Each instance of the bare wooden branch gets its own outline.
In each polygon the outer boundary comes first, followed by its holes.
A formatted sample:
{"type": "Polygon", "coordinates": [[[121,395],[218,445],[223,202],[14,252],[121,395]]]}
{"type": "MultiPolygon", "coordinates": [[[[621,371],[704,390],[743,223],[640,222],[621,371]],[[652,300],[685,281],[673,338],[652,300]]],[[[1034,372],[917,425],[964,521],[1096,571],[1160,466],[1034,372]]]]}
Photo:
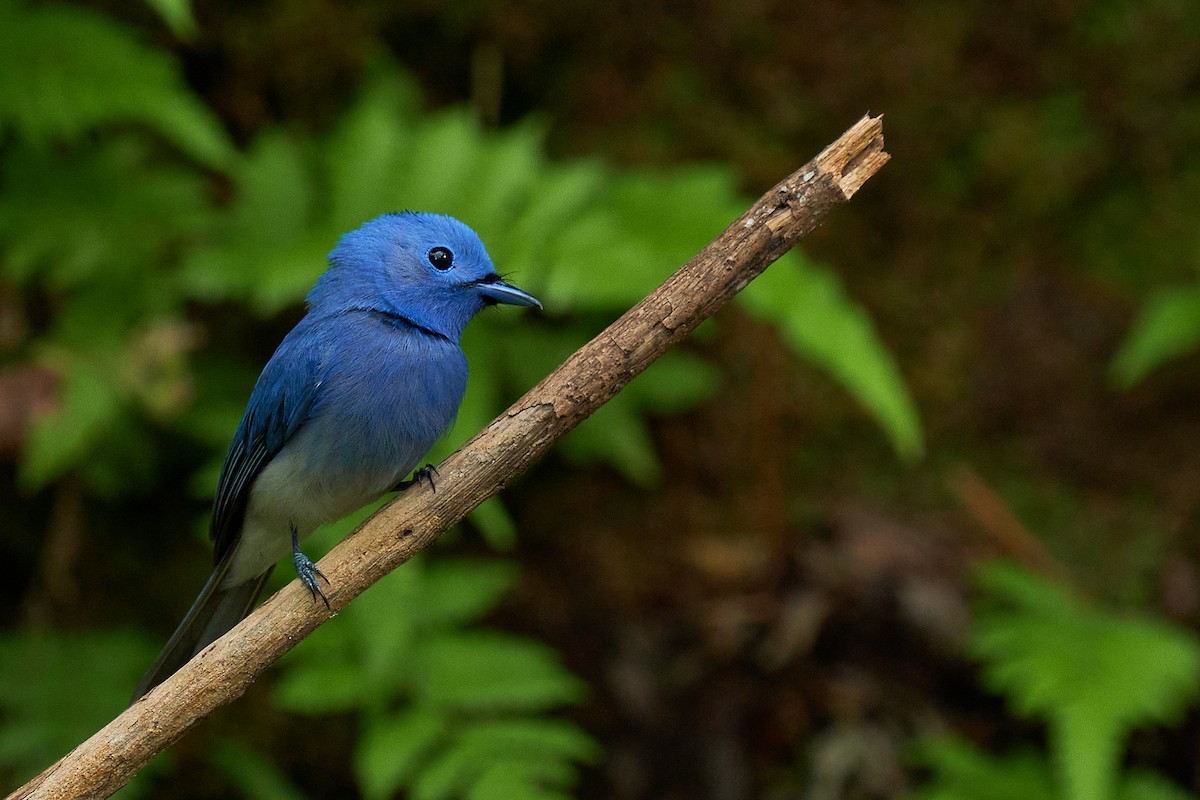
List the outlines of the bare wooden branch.
{"type": "Polygon", "coordinates": [[[312,600],[307,590],[294,580],[231,631],[65,757],[8,797],[46,800],[108,797],[149,761],[215,709],[239,697],[263,670],[372,584],[419,552],[543,455],[557,439],[594,412],[665,351],[719,309],[799,239],[819,225],[833,208],[845,202],[890,158],[883,148],[882,117],[864,117],[814,159],[768,192],[722,234],[650,294],[580,350],[438,467],[437,492],[421,485],[403,493],[332,550],[318,565],[329,579],[329,608],[312,600]]]}

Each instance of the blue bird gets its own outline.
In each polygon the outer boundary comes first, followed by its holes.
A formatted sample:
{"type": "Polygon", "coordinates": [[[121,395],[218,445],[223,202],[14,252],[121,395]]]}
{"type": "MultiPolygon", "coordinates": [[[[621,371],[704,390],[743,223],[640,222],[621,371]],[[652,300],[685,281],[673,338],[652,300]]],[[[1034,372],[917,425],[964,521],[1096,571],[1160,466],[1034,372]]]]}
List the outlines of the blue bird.
{"type": "Polygon", "coordinates": [[[329,256],[329,267],[307,296],[308,313],[286,336],[259,376],[226,456],[217,487],[211,527],[216,569],[136,691],[136,700],[249,614],[275,563],[290,551],[298,577],[316,598],[326,599],[319,582],[325,578],[300,548],[300,540],[321,525],[340,518],[387,493],[432,476],[428,467],[405,480],[454,420],[467,384],[467,362],[458,342],[466,324],[481,310],[495,304],[542,307],[535,297],[501,280],[476,232],[450,216],[405,212],[383,215],[344,235],[329,256]]]}

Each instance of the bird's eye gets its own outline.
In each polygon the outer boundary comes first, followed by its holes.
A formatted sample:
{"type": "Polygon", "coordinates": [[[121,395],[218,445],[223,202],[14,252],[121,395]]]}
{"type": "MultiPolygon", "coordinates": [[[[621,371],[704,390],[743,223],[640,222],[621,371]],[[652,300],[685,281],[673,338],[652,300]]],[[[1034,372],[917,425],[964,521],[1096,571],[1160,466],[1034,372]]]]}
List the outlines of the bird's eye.
{"type": "Polygon", "coordinates": [[[427,257],[432,266],[439,270],[444,271],[448,269],[452,266],[454,257],[452,252],[447,248],[443,246],[437,246],[428,251],[427,257]]]}

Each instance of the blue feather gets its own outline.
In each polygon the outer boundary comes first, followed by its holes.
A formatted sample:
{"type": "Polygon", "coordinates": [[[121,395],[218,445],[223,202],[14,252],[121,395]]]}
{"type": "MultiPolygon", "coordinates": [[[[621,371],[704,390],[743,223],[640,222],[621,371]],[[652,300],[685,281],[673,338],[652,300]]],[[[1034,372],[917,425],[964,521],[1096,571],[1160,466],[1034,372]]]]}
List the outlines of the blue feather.
{"type": "Polygon", "coordinates": [[[261,373],[228,451],[218,480],[210,535],[214,542],[214,560],[219,562],[239,535],[251,485],[265,464],[270,461],[305,422],[319,392],[318,358],[307,345],[303,330],[307,317],[285,339],[261,373]]]}

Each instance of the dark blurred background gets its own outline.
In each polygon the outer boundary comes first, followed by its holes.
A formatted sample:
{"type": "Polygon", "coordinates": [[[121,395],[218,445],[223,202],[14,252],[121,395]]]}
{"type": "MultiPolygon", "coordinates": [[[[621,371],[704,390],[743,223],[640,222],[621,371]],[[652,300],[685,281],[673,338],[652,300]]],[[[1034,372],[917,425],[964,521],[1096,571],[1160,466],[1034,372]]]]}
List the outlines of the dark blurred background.
{"type": "Polygon", "coordinates": [[[798,167],[865,113],[882,114],[890,163],[810,238],[758,299],[731,307],[609,417],[600,416],[427,556],[375,612],[343,613],[231,707],[217,712],[127,792],[152,797],[555,797],[607,798],[1190,797],[1200,792],[1196,627],[1200,610],[1200,358],[1200,5],[1182,0],[600,3],[178,2],[0,3],[0,230],[0,493],[5,505],[0,764],[13,787],[114,715],[205,577],[209,554],[202,537],[216,469],[257,370],[292,323],[338,232],[405,203],[456,213],[480,229],[500,268],[547,301],[544,318],[487,319],[469,348],[477,396],[448,445],[453,447],[733,219],[746,202],[798,167]],[[550,686],[461,692],[446,675],[476,657],[498,681],[510,662],[486,648],[521,650],[510,666],[550,686]],[[352,637],[395,624],[407,632],[382,656],[352,637]]]}

